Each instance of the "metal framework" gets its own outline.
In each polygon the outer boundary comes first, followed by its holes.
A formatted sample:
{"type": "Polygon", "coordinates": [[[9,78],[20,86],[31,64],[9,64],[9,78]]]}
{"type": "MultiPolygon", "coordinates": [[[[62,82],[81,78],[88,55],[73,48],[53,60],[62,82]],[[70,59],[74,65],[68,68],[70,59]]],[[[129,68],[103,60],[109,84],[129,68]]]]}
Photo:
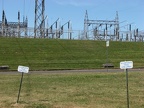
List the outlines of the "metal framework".
{"type": "Polygon", "coordinates": [[[8,22],[6,16],[5,12],[4,11],[3,9],[2,14],[2,21],[0,21],[0,36],[15,37],[27,36],[27,31],[28,23],[28,19],[27,18],[25,19],[24,17],[23,22],[20,22],[20,12],[18,12],[18,21],[16,22],[8,22]]]}
{"type": "Polygon", "coordinates": [[[46,37],[49,38],[55,39],[58,38],[64,37],[66,39],[72,39],[72,25],[70,20],[62,25],[60,23],[60,19],[58,18],[50,27],[46,29],[46,37]],[[64,29],[65,27],[65,31],[64,29]]]}
{"type": "Polygon", "coordinates": [[[133,29],[131,24],[127,24],[123,27],[127,29],[122,29],[123,26],[120,27],[120,24],[123,22],[119,22],[119,19],[118,12],[116,12],[116,15],[114,19],[112,20],[91,20],[89,19],[87,9],[86,11],[84,21],[84,30],[72,30],[72,25],[70,20],[63,24],[62,25],[59,18],[53,23],[49,26],[47,21],[47,27],[45,27],[45,19],[46,21],[45,12],[45,0],[35,0],[35,12],[34,27],[30,28],[28,26],[28,21],[27,17],[23,17],[23,22],[20,21],[20,12],[18,12],[18,18],[17,22],[10,22],[8,21],[4,10],[2,12],[2,19],[0,22],[0,36],[9,37],[16,37],[23,38],[21,37],[35,38],[39,38],[66,39],[73,39],[98,40],[102,40],[121,41],[136,41],[134,42],[140,41],[144,41],[144,31],[139,31],[136,27],[133,29]]]}
{"type": "Polygon", "coordinates": [[[89,32],[93,32],[93,34],[91,34],[91,38],[93,38],[99,40],[103,40],[112,39],[119,40],[119,24],[118,11],[116,14],[116,18],[113,20],[89,20],[88,15],[88,14],[87,10],[86,10],[84,22],[84,31],[83,35],[84,34],[83,38],[85,39],[89,39],[90,38],[89,33],[89,32]],[[114,32],[110,34],[108,31],[110,31],[107,29],[112,29],[113,26],[114,32]],[[92,30],[89,30],[89,26],[92,26],[92,30]]]}
{"type": "Polygon", "coordinates": [[[40,38],[44,38],[45,36],[45,14],[44,16],[45,10],[45,0],[35,0],[35,15],[34,30],[34,38],[38,38],[36,37],[40,38]]]}

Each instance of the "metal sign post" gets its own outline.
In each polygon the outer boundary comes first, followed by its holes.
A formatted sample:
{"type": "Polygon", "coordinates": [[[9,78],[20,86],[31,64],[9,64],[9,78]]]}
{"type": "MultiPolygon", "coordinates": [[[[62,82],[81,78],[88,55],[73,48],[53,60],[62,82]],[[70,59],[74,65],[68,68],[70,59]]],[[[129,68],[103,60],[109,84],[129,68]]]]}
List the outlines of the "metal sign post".
{"type": "Polygon", "coordinates": [[[24,73],[28,73],[29,71],[29,67],[22,66],[18,66],[18,72],[21,72],[22,74],[20,84],[18,95],[17,100],[17,104],[19,101],[19,99],[22,85],[23,77],[24,73]]]}
{"type": "Polygon", "coordinates": [[[120,63],[120,69],[125,69],[126,71],[126,82],[127,96],[127,108],[129,108],[129,91],[128,78],[128,69],[133,68],[133,62],[131,61],[123,61],[121,62],[120,63]]]}
{"type": "Polygon", "coordinates": [[[17,104],[19,101],[19,100],[21,89],[23,78],[23,73],[24,75],[23,71],[22,74],[20,84],[19,91],[17,99],[17,104]]]}
{"type": "Polygon", "coordinates": [[[106,59],[107,71],[108,73],[108,53],[109,41],[106,41],[106,59]]]}
{"type": "Polygon", "coordinates": [[[127,93],[127,108],[129,108],[129,91],[128,78],[128,69],[126,69],[126,81],[127,93]]]}

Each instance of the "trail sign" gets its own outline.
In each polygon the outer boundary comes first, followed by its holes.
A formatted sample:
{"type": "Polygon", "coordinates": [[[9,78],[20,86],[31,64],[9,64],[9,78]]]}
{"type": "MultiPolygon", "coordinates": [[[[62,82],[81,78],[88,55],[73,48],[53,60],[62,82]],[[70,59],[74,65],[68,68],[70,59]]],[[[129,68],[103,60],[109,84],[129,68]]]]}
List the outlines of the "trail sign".
{"type": "Polygon", "coordinates": [[[106,41],[106,47],[109,47],[109,41],[106,41]]]}
{"type": "Polygon", "coordinates": [[[130,105],[129,100],[129,91],[128,78],[128,69],[133,68],[133,61],[124,61],[120,62],[120,69],[126,69],[126,80],[127,94],[127,108],[129,108],[129,103],[130,105]]]}
{"type": "Polygon", "coordinates": [[[29,67],[23,66],[18,66],[18,72],[28,73],[29,71],[29,67]]]}
{"type": "Polygon", "coordinates": [[[120,62],[120,69],[128,69],[133,68],[133,61],[124,61],[120,62]]]}
{"type": "Polygon", "coordinates": [[[23,77],[24,73],[28,73],[29,71],[29,67],[23,66],[18,66],[18,72],[21,72],[22,74],[20,84],[18,95],[17,102],[18,104],[20,95],[22,85],[23,77]]]}

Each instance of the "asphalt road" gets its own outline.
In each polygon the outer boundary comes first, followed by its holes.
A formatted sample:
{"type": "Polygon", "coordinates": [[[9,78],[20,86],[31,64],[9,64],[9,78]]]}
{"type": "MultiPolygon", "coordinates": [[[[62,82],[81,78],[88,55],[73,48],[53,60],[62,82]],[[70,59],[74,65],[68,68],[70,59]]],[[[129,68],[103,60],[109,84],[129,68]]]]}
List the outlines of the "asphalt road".
{"type": "MultiPolygon", "coordinates": [[[[98,72],[123,72],[126,70],[122,69],[91,69],[85,70],[87,69],[83,70],[57,70],[43,71],[29,71],[29,73],[34,74],[44,74],[59,73],[90,73],[93,72],[91,73],[98,72]]],[[[14,71],[2,71],[1,69],[0,74],[17,74],[20,72],[14,71]]],[[[144,69],[128,69],[128,72],[144,72],[144,69]]]]}

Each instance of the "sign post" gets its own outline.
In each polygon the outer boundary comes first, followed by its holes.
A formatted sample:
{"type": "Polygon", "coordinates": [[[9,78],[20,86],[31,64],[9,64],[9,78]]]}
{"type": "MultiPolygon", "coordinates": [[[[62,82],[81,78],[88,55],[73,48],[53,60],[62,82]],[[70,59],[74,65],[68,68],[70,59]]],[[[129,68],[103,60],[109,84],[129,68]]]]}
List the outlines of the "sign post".
{"type": "Polygon", "coordinates": [[[128,78],[128,69],[126,69],[126,81],[127,93],[127,108],[129,108],[129,91],[128,78]]]}
{"type": "Polygon", "coordinates": [[[18,66],[18,72],[21,72],[22,74],[20,84],[18,95],[17,100],[17,104],[19,101],[19,99],[22,85],[23,77],[24,73],[28,73],[29,71],[29,67],[22,66],[18,66]]]}
{"type": "Polygon", "coordinates": [[[128,78],[128,69],[133,68],[133,62],[131,61],[123,61],[121,62],[120,63],[120,69],[125,69],[126,71],[126,81],[127,95],[127,108],[129,108],[129,91],[128,78]]]}
{"type": "Polygon", "coordinates": [[[109,45],[109,41],[110,40],[106,41],[106,59],[107,71],[108,73],[108,49],[109,45]]]}

